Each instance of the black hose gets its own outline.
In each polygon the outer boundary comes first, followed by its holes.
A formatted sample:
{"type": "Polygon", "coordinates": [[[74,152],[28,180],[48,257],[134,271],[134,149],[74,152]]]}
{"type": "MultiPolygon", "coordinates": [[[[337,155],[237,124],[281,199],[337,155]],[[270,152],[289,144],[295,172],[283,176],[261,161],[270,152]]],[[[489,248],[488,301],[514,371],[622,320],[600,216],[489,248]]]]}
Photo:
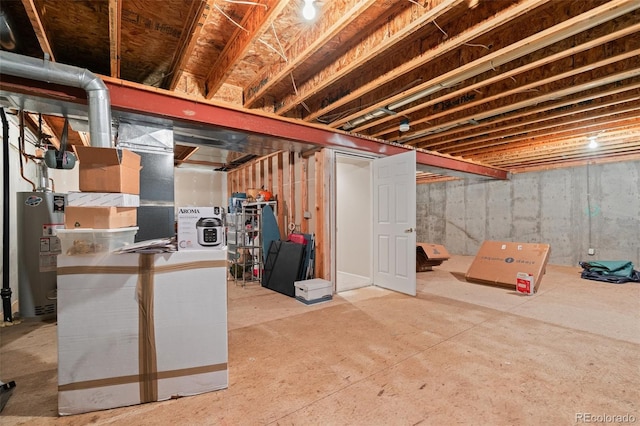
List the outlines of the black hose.
{"type": "Polygon", "coordinates": [[[3,261],[3,279],[2,288],[0,291],[0,296],[2,299],[4,322],[13,322],[11,303],[11,294],[9,265],[10,261],[9,255],[10,239],[10,228],[9,224],[10,216],[10,208],[9,163],[9,125],[5,113],[4,108],[0,108],[0,113],[2,121],[3,137],[3,261]]]}

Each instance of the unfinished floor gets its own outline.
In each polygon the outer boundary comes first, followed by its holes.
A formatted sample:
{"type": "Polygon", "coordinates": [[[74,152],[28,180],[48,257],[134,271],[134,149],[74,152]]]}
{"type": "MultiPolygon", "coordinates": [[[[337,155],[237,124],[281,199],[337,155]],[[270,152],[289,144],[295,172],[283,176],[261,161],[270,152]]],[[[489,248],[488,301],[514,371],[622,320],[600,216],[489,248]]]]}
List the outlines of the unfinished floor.
{"type": "Polygon", "coordinates": [[[229,283],[229,389],[173,400],[65,417],[57,417],[57,360],[55,323],[28,322],[1,329],[0,381],[14,380],[17,385],[0,417],[0,425],[97,424],[154,425],[158,424],[221,425],[285,424],[354,425],[439,425],[462,424],[487,425],[559,425],[580,423],[584,420],[633,420],[640,424],[640,284],[603,284],[579,279],[579,268],[549,265],[536,295],[524,296],[503,288],[466,283],[463,276],[474,258],[457,255],[432,271],[418,274],[417,298],[372,287],[342,293],[329,302],[310,306],[253,284],[244,288],[229,283]]]}

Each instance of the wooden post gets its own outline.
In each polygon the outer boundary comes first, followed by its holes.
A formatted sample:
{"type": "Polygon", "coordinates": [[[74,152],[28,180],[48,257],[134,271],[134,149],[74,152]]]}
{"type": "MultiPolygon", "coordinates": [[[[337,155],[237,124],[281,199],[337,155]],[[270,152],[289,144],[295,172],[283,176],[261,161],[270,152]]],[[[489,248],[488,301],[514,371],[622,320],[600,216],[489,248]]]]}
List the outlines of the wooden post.
{"type": "Polygon", "coordinates": [[[250,188],[250,184],[249,177],[248,166],[247,168],[246,166],[242,168],[243,177],[244,187],[242,188],[242,192],[246,192],[247,189],[250,188]]]}
{"type": "MultiPolygon", "coordinates": [[[[289,227],[291,223],[295,224],[296,219],[295,200],[295,152],[289,152],[289,198],[288,202],[289,206],[289,227]]],[[[287,229],[287,235],[290,229],[287,229]]]]}
{"type": "Polygon", "coordinates": [[[273,193],[271,194],[275,194],[276,192],[273,187],[273,156],[269,156],[267,160],[268,161],[267,165],[268,167],[267,172],[267,176],[266,189],[267,189],[273,193]]]}
{"type": "Polygon", "coordinates": [[[301,222],[301,233],[308,233],[309,227],[308,219],[304,217],[309,208],[308,203],[308,175],[307,177],[308,169],[308,157],[303,157],[302,160],[301,190],[302,215],[301,222]]]}
{"type": "Polygon", "coordinates": [[[314,154],[315,160],[315,232],[315,277],[324,279],[326,275],[324,266],[325,254],[325,240],[324,193],[325,184],[324,163],[324,151],[319,151],[314,154]]]}
{"type": "Polygon", "coordinates": [[[283,170],[284,156],[284,152],[279,152],[277,156],[277,190],[278,202],[277,217],[278,225],[280,230],[280,234],[284,237],[285,233],[285,220],[284,189],[283,176],[284,172],[283,170]]]}

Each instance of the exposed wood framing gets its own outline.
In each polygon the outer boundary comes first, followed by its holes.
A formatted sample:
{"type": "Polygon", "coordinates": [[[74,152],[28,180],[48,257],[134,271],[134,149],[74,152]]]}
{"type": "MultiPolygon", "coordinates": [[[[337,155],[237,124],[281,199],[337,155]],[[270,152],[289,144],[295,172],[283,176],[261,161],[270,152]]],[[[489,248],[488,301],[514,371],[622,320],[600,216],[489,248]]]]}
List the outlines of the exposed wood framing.
{"type": "Polygon", "coordinates": [[[191,5],[191,10],[188,15],[194,17],[192,21],[186,26],[181,35],[177,50],[173,60],[169,71],[170,79],[168,86],[170,90],[175,90],[186,67],[187,63],[193,52],[201,33],[215,0],[194,0],[191,5]]]}
{"type": "Polygon", "coordinates": [[[351,6],[347,12],[343,10],[344,4],[336,11],[337,2],[329,2],[323,10],[323,21],[318,25],[313,27],[285,52],[288,61],[277,63],[262,71],[244,93],[245,107],[253,107],[270,89],[283,80],[288,79],[293,70],[324,46],[327,42],[347,26],[353,23],[361,13],[374,4],[377,0],[350,0],[351,6]]]}
{"type": "MultiPolygon", "coordinates": [[[[557,98],[562,98],[589,90],[596,93],[604,87],[610,84],[614,84],[621,79],[629,79],[640,76],[640,67],[638,68],[611,74],[604,72],[602,77],[586,81],[581,84],[577,84],[564,89],[531,97],[525,100],[490,109],[485,107],[477,111],[472,111],[467,107],[460,109],[461,115],[445,123],[439,123],[420,131],[425,132],[436,131],[443,128],[445,129],[451,126],[456,126],[460,123],[469,123],[473,120],[478,121],[504,114],[529,107],[534,107],[540,104],[551,101],[557,98]]],[[[430,148],[440,143],[426,144],[420,143],[421,139],[419,138],[410,142],[417,145],[421,148],[430,148]]],[[[553,108],[553,103],[545,105],[548,108],[553,108]]]]}
{"type": "Polygon", "coordinates": [[[296,223],[295,191],[295,158],[296,154],[293,152],[289,152],[288,155],[289,188],[288,207],[288,227],[296,223]]]}
{"type": "Polygon", "coordinates": [[[43,53],[49,56],[51,61],[55,61],[55,57],[52,50],[50,42],[41,19],[40,14],[35,5],[34,0],[22,0],[22,3],[28,16],[43,53]]]}
{"type": "MultiPolygon", "coordinates": [[[[248,112],[213,104],[197,101],[193,97],[107,77],[102,77],[110,93],[112,107],[121,111],[128,111],[208,126],[221,126],[259,135],[268,133],[269,137],[278,138],[311,144],[319,148],[328,147],[345,147],[379,155],[391,155],[404,152],[411,148],[396,144],[388,144],[381,141],[337,131],[328,130],[326,126],[309,124],[303,125],[292,120],[278,119],[272,116],[255,112],[248,112]]],[[[0,82],[0,89],[30,94],[47,98],[65,99],[66,101],[86,105],[87,101],[86,96],[66,86],[53,85],[4,75],[0,82]]],[[[418,162],[425,165],[499,179],[508,179],[508,174],[506,170],[468,160],[426,151],[418,152],[418,162]]]]}
{"type": "MultiPolygon", "coordinates": [[[[601,158],[597,157],[588,159],[568,161],[558,162],[550,164],[543,164],[521,167],[513,171],[514,174],[543,171],[558,169],[569,167],[574,167],[585,166],[589,164],[604,164],[618,162],[621,160],[616,156],[612,156],[610,157],[601,158]]],[[[640,154],[634,154],[630,155],[624,155],[625,161],[636,161],[640,160],[640,154]]]]}
{"type": "Polygon", "coordinates": [[[110,58],[110,76],[116,78],[120,78],[121,50],[121,33],[122,11],[122,6],[123,0],[109,0],[109,36],[110,58]]]}
{"type": "Polygon", "coordinates": [[[32,113],[24,113],[24,124],[38,140],[41,140],[52,145],[58,150],[60,146],[60,143],[55,133],[44,118],[42,118],[42,125],[40,129],[40,127],[38,114],[32,113]]]}
{"type": "MultiPolygon", "coordinates": [[[[511,112],[527,106],[534,106],[542,102],[551,100],[558,95],[558,91],[554,92],[556,96],[548,96],[549,90],[544,87],[559,80],[576,76],[583,72],[583,84],[576,84],[581,80],[575,80],[574,86],[564,90],[565,94],[572,94],[578,92],[577,88],[587,89],[593,87],[593,81],[602,82],[599,86],[613,82],[609,76],[613,75],[610,68],[605,67],[619,61],[630,60],[640,54],[640,48],[617,56],[607,58],[598,62],[575,68],[565,73],[558,74],[552,77],[536,81],[508,90],[495,93],[490,93],[476,101],[468,102],[462,105],[429,116],[429,120],[423,119],[417,121],[417,123],[430,123],[430,127],[422,128],[406,137],[411,137],[421,133],[427,133],[427,137],[434,131],[463,123],[467,117],[466,121],[478,121],[482,119],[511,112]],[[526,94],[526,92],[533,94],[544,93],[540,96],[530,96],[530,99],[519,102],[510,102],[510,96],[526,94]],[[450,120],[446,123],[438,123],[438,119],[445,116],[450,120]],[[452,116],[456,112],[464,113],[464,117],[452,116]],[[481,112],[471,109],[475,107],[481,112]],[[506,104],[502,107],[499,103],[506,104]]],[[[422,137],[407,142],[407,143],[423,147],[427,146],[416,141],[422,141],[422,137]]],[[[628,78],[638,75],[638,69],[624,72],[628,73],[628,78]]],[[[434,144],[428,144],[431,148],[434,144]]]]}
{"type": "MultiPolygon", "coordinates": [[[[52,132],[52,137],[51,141],[57,149],[60,149],[60,144],[62,137],[65,121],[64,117],[50,116],[43,116],[43,126],[52,132]]],[[[67,131],[67,149],[71,150],[73,145],[86,145],[80,136],[78,132],[73,131],[69,125],[67,131]]]]}
{"type": "Polygon", "coordinates": [[[286,6],[286,2],[282,2],[275,0],[264,0],[261,4],[268,7],[254,6],[241,22],[242,29],[237,27],[230,39],[230,43],[226,44],[224,49],[211,69],[205,81],[207,93],[206,98],[211,99],[222,85],[240,59],[244,56],[253,43],[254,38],[261,34],[268,28],[271,23],[286,6]]]}
{"type": "MultiPolygon", "coordinates": [[[[638,96],[637,90],[640,89],[640,78],[638,81],[622,87],[613,87],[601,92],[600,95],[605,99],[614,99],[610,102],[600,101],[593,102],[593,94],[588,92],[580,94],[576,97],[563,98],[560,102],[536,107],[503,117],[498,117],[486,122],[473,126],[474,131],[463,132],[458,128],[443,132],[438,135],[443,143],[449,143],[461,149],[483,139],[476,139],[468,142],[464,139],[479,138],[492,132],[501,136],[509,136],[505,131],[514,130],[519,127],[533,125],[539,121],[537,117],[543,120],[555,117],[568,117],[595,108],[609,108],[621,103],[635,100],[638,96]],[[532,120],[526,117],[534,117],[532,120]],[[504,124],[511,122],[511,125],[504,124]]],[[[423,141],[427,142],[432,138],[426,137],[423,141]]],[[[428,142],[422,145],[428,147],[428,142]]]]}
{"type": "MultiPolygon", "coordinates": [[[[368,37],[320,72],[315,75],[313,79],[298,87],[297,93],[280,100],[278,113],[284,114],[317,92],[326,88],[337,81],[340,75],[344,73],[354,71],[380,53],[401,44],[407,37],[431,21],[436,19],[455,7],[463,0],[443,0],[434,6],[428,11],[417,18],[409,9],[395,18],[394,25],[382,28],[368,37]],[[394,29],[397,31],[392,34],[388,33],[394,29]]],[[[353,93],[332,104],[331,110],[363,95],[358,90],[358,94],[353,93]]],[[[307,121],[313,120],[325,114],[327,110],[321,109],[305,118],[307,121]]]]}
{"type": "Polygon", "coordinates": [[[270,156],[267,161],[267,165],[268,167],[267,172],[267,176],[266,187],[272,194],[276,194],[278,192],[274,190],[273,183],[274,182],[273,175],[273,162],[274,156],[270,156]]]}
{"type": "Polygon", "coordinates": [[[285,153],[281,151],[277,155],[277,195],[278,201],[277,218],[281,236],[286,235],[285,222],[285,208],[284,185],[284,155],[285,153]]]}
{"type": "MultiPolygon", "coordinates": [[[[559,52],[533,61],[525,57],[513,62],[520,65],[500,73],[490,72],[482,74],[484,78],[475,83],[465,86],[460,89],[444,93],[440,96],[430,98],[421,104],[402,110],[403,114],[411,114],[425,109],[431,106],[462,97],[469,93],[481,91],[482,95],[486,94],[483,88],[492,84],[509,79],[516,81],[522,80],[519,75],[551,63],[594,48],[620,38],[632,35],[640,30],[640,24],[636,24],[617,31],[606,32],[602,37],[574,47],[575,41],[571,39],[563,40],[558,46],[559,52]]],[[[378,127],[390,121],[397,121],[396,117],[390,116],[357,126],[358,131],[366,130],[374,126],[378,127]]],[[[370,136],[379,137],[388,134],[393,131],[388,128],[373,132],[370,136]]],[[[453,78],[457,71],[448,73],[453,78]]],[[[414,125],[418,122],[413,120],[410,124],[414,125]]]]}
{"type": "MultiPolygon", "coordinates": [[[[574,114],[571,121],[553,125],[547,120],[544,125],[537,126],[533,124],[527,128],[527,132],[514,132],[503,136],[509,140],[509,149],[518,147],[518,141],[528,140],[530,148],[532,138],[538,138],[544,141],[544,146],[557,137],[571,137],[576,129],[587,130],[591,128],[606,129],[614,129],[620,126],[625,119],[638,117],[640,113],[640,105],[636,103],[631,103],[628,108],[624,109],[612,108],[608,113],[602,113],[599,117],[595,119],[589,115],[574,114]],[[566,136],[562,133],[569,133],[566,136]]],[[[499,144],[494,142],[484,144],[482,151],[479,152],[479,148],[470,143],[462,144],[467,146],[456,149],[456,152],[463,152],[465,156],[474,156],[478,161],[488,158],[506,144],[499,144]],[[486,150],[487,146],[492,146],[497,149],[486,150]]],[[[635,101],[640,100],[638,96],[635,101]]]]}
{"type": "Polygon", "coordinates": [[[329,279],[328,273],[330,269],[325,270],[325,260],[330,258],[328,251],[329,244],[324,244],[329,241],[329,232],[324,229],[329,225],[325,218],[325,188],[324,157],[325,153],[322,151],[314,153],[315,169],[315,237],[315,277],[329,279]]]}
{"type": "MultiPolygon", "coordinates": [[[[494,164],[509,164],[516,160],[520,163],[532,158],[537,159],[546,158],[550,160],[554,158],[553,152],[562,147],[562,155],[555,155],[557,161],[576,154],[576,150],[570,147],[577,147],[577,152],[585,156],[592,156],[594,152],[585,148],[588,142],[587,138],[566,138],[561,131],[557,131],[557,135],[550,134],[543,145],[536,145],[535,149],[530,149],[532,137],[519,139],[522,141],[513,143],[499,151],[494,152],[494,164]]],[[[632,130],[640,124],[637,113],[627,114],[627,119],[621,122],[617,119],[611,123],[594,123],[588,126],[592,131],[593,136],[597,136],[600,147],[596,153],[601,156],[606,153],[606,146],[612,147],[617,141],[618,147],[635,150],[640,148],[640,132],[632,130]]],[[[618,154],[624,149],[617,149],[618,154]]]]}
{"type": "Polygon", "coordinates": [[[249,180],[248,188],[258,189],[257,182],[257,162],[253,161],[255,162],[251,162],[250,169],[250,182],[249,180]]]}
{"type": "Polygon", "coordinates": [[[309,203],[308,196],[308,157],[303,157],[301,160],[302,165],[301,182],[301,203],[302,215],[300,219],[301,227],[301,233],[308,233],[309,229],[309,225],[308,220],[305,216],[305,214],[308,210],[309,203]]]}
{"type": "MultiPolygon", "coordinates": [[[[633,141],[620,130],[638,111],[640,75],[640,0],[331,0],[315,1],[319,14],[312,22],[301,17],[302,0],[166,0],[160,8],[156,0],[98,0],[92,1],[18,0],[2,2],[2,11],[14,33],[20,54],[54,61],[102,75],[109,89],[114,115],[126,112],[224,131],[232,130],[252,135],[248,141],[262,153],[282,148],[307,156],[324,147],[345,147],[374,155],[391,155],[415,148],[430,173],[416,180],[433,181],[446,173],[457,177],[459,172],[506,179],[509,171],[557,165],[563,159],[572,162],[593,160],[592,153],[577,148],[594,130],[603,132],[602,156],[633,159],[633,141]],[[409,131],[400,131],[399,123],[409,119],[409,131]]],[[[1,74],[0,90],[55,100],[47,105],[47,115],[65,116],[67,102],[86,105],[86,94],[81,89],[1,74]]],[[[237,173],[237,188],[266,186],[275,176],[275,165],[265,160],[237,173]]],[[[287,224],[291,217],[301,229],[305,222],[300,195],[300,160],[294,160],[296,209],[288,210],[287,194],[280,194],[287,224]]],[[[88,135],[71,133],[78,143],[88,144],[88,135]]],[[[44,118],[56,133],[60,123],[44,118]]],[[[42,62],[43,67],[57,68],[57,64],[42,62]]],[[[230,149],[245,150],[245,145],[233,145],[230,149]]],[[[21,105],[12,95],[7,102],[21,105]]],[[[315,217],[307,223],[313,229],[315,217]]]]}
{"type": "MultiPolygon", "coordinates": [[[[417,93],[429,90],[437,91],[496,68],[498,66],[554,43],[571,35],[595,26],[599,19],[611,18],[621,15],[632,8],[627,4],[628,9],[621,7],[599,7],[577,17],[570,19],[532,36],[519,41],[516,34],[511,34],[511,45],[509,40],[501,40],[504,47],[438,76],[399,94],[385,98],[380,101],[331,123],[331,127],[338,127],[367,113],[402,100],[417,93]]],[[[355,99],[354,95],[363,96],[366,92],[371,92],[396,78],[432,61],[437,57],[453,51],[496,27],[506,24],[545,2],[545,1],[528,0],[504,11],[466,31],[457,37],[442,43],[438,49],[425,55],[421,55],[399,67],[393,72],[376,79],[349,95],[355,99]]],[[[339,101],[345,103],[349,100],[345,97],[339,101]]]]}

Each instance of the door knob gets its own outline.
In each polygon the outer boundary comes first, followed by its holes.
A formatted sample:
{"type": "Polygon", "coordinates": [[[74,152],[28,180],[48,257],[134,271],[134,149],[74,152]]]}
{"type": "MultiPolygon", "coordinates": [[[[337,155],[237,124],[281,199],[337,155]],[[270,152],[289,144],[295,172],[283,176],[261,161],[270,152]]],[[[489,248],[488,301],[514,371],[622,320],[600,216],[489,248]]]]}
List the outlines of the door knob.
{"type": "Polygon", "coordinates": [[[412,228],[408,228],[407,230],[406,228],[404,232],[407,233],[411,233],[415,230],[412,228]]]}

